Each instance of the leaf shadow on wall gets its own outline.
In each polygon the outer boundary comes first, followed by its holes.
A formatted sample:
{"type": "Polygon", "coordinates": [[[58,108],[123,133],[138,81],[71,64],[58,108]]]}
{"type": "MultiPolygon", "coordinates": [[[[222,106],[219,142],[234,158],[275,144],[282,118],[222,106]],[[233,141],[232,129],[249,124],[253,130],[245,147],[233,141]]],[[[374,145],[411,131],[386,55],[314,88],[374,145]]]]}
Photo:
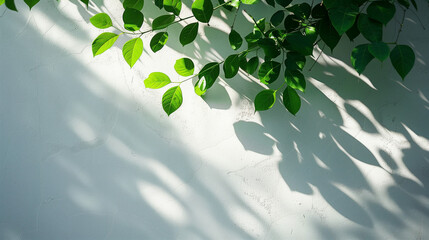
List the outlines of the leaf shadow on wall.
{"type": "MultiPolygon", "coordinates": [[[[273,154],[276,148],[282,155],[282,159],[277,167],[289,190],[312,195],[315,188],[332,208],[347,219],[363,227],[358,229],[345,229],[333,231],[331,227],[322,222],[314,222],[324,239],[343,239],[352,236],[362,239],[379,239],[376,233],[372,231],[378,224],[389,230],[394,239],[403,234],[397,231],[412,222],[418,226],[421,221],[416,219],[429,219],[429,212],[425,203],[429,197],[429,192],[426,187],[429,183],[427,172],[429,168],[429,148],[423,144],[428,143],[429,133],[425,122],[429,119],[428,104],[424,97],[419,97],[419,93],[429,94],[429,90],[420,76],[425,76],[429,73],[425,67],[429,57],[423,38],[409,43],[415,46],[419,60],[403,85],[388,61],[382,65],[374,60],[365,71],[370,78],[374,88],[364,82],[347,68],[340,64],[317,63],[311,72],[304,70],[309,79],[300,112],[294,117],[286,111],[279,99],[273,109],[260,113],[261,124],[242,120],[235,123],[234,128],[238,138],[245,149],[266,155],[273,154]],[[373,171],[383,175],[383,179],[390,179],[394,184],[386,186],[389,200],[395,203],[395,207],[400,212],[396,214],[377,200],[378,191],[367,179],[373,171]],[[364,136],[373,141],[376,135],[380,135],[377,151],[371,153],[366,144],[370,144],[364,136]],[[370,195],[372,199],[361,199],[357,196],[361,194],[370,195]],[[344,192],[343,187],[357,195],[344,192]],[[362,172],[363,167],[374,170],[362,172]],[[409,132],[408,127],[414,129],[409,132]]],[[[343,43],[334,51],[340,62],[349,63],[350,45],[343,43]]],[[[413,24],[402,34],[406,36],[418,31],[420,26],[413,24]]],[[[252,99],[257,94],[250,91],[244,93],[244,97],[252,99]]],[[[232,82],[228,85],[235,89],[240,89],[238,84],[232,82]]],[[[307,65],[311,65],[313,61],[308,61],[307,65]]]]}

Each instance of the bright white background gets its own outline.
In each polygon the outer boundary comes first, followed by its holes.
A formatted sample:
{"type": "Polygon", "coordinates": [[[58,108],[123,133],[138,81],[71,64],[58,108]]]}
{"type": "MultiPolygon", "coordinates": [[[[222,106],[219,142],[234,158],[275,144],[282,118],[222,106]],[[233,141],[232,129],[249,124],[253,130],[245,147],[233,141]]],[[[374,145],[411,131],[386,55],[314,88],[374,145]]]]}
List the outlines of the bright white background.
{"type": "MultiPolygon", "coordinates": [[[[349,55],[353,45],[344,39],[334,51],[335,59],[323,54],[309,73],[308,69],[314,60],[308,59],[305,71],[308,83],[301,110],[295,117],[288,113],[279,101],[272,111],[255,113],[252,100],[263,87],[254,78],[240,72],[239,76],[228,80],[221,79],[203,99],[194,94],[191,82],[183,84],[184,100],[182,107],[168,118],[161,108],[161,98],[164,90],[146,90],[142,82],[152,71],[164,71],[174,80],[181,80],[172,68],[176,59],[187,55],[196,61],[198,70],[209,61],[219,61],[234,52],[228,47],[227,34],[234,15],[223,10],[215,14],[210,28],[200,26],[201,39],[184,48],[178,43],[179,25],[170,27],[169,45],[157,54],[151,52],[149,44],[152,34],[144,36],[145,51],[140,61],[131,70],[122,57],[121,46],[128,38],[122,37],[112,49],[93,59],[91,49],[92,40],[102,32],[89,25],[89,17],[100,11],[108,12],[120,24],[122,8],[118,1],[99,1],[87,11],[79,2],[46,0],[40,2],[30,13],[22,1],[18,1],[19,14],[0,8],[0,239],[10,240],[27,239],[289,239],[429,239],[429,127],[429,67],[429,31],[423,29],[413,12],[407,15],[400,42],[412,45],[416,52],[416,65],[403,83],[388,60],[383,64],[374,59],[361,77],[350,67],[349,55]],[[227,24],[218,20],[220,15],[227,15],[227,24]]],[[[418,1],[420,19],[425,27],[429,27],[428,7],[426,1],[418,1]]],[[[145,17],[150,20],[161,12],[147,2],[144,8],[145,17]]],[[[236,29],[244,35],[252,26],[243,18],[239,18],[236,29]]],[[[394,39],[397,28],[393,23],[385,33],[385,40],[394,39]]],[[[273,9],[253,10],[255,17],[271,16],[273,9]]],[[[184,16],[190,10],[184,5],[184,16]]]]}

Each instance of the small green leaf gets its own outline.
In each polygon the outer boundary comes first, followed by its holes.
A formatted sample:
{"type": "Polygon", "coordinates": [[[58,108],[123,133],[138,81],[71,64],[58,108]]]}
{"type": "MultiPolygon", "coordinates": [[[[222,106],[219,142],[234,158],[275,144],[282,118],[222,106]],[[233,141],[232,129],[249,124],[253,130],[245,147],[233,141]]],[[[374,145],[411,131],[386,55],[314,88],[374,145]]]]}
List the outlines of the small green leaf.
{"type": "Polygon", "coordinates": [[[251,43],[255,43],[259,41],[263,36],[261,32],[259,31],[257,32],[252,32],[247,35],[246,36],[245,38],[246,42],[251,43]]]}
{"type": "Polygon", "coordinates": [[[112,26],[112,21],[108,14],[104,13],[99,13],[90,18],[90,23],[91,21],[92,25],[100,29],[103,29],[108,28],[112,26]]]}
{"type": "Polygon", "coordinates": [[[142,38],[134,38],[125,43],[122,50],[124,58],[131,68],[135,64],[142,54],[143,50],[143,41],[140,39],[142,38]]]}
{"type": "Polygon", "coordinates": [[[259,2],[259,0],[242,0],[240,1],[244,4],[251,5],[255,4],[259,2]]]}
{"type": "Polygon", "coordinates": [[[351,40],[349,41],[353,41],[356,37],[360,35],[360,32],[357,25],[358,21],[359,15],[358,15],[353,25],[346,33],[347,37],[351,40]]]}
{"type": "Polygon", "coordinates": [[[259,58],[257,56],[250,58],[246,65],[246,70],[245,70],[248,74],[252,74],[257,70],[259,63],[259,58]]]}
{"type": "Polygon", "coordinates": [[[182,1],[180,0],[163,0],[163,4],[164,8],[167,12],[170,12],[178,16],[180,13],[182,6],[182,1]]]}
{"type": "Polygon", "coordinates": [[[239,63],[240,63],[238,54],[234,54],[227,57],[223,65],[223,69],[225,74],[225,78],[232,78],[238,73],[239,67],[239,63]]]}
{"type": "Polygon", "coordinates": [[[93,57],[102,53],[108,49],[113,46],[119,36],[118,34],[106,32],[101,34],[93,41],[92,46],[93,57]]]}
{"type": "Polygon", "coordinates": [[[280,55],[280,47],[277,46],[275,40],[274,40],[270,38],[265,38],[261,39],[257,42],[258,46],[262,48],[264,52],[265,56],[265,58],[270,59],[275,58],[280,55]]]}
{"type": "Polygon", "coordinates": [[[328,18],[324,18],[319,22],[319,26],[320,36],[321,38],[331,50],[332,51],[336,46],[341,38],[341,37],[333,26],[328,18]]]}
{"type": "Polygon", "coordinates": [[[150,74],[148,78],[144,80],[144,84],[146,88],[154,89],[158,89],[163,87],[171,83],[171,81],[169,77],[165,74],[161,72],[154,72],[150,74]]]}
{"type": "Polygon", "coordinates": [[[180,43],[184,46],[194,41],[197,36],[198,32],[199,24],[198,22],[194,22],[196,23],[192,23],[184,27],[181,32],[179,37],[180,43]]]}
{"type": "Polygon", "coordinates": [[[292,88],[287,86],[283,93],[283,103],[287,110],[294,115],[298,112],[301,106],[301,101],[299,96],[296,91],[292,88]]]}
{"type": "Polygon", "coordinates": [[[275,7],[275,0],[265,0],[267,4],[273,7],[275,7]]]}
{"type": "Polygon", "coordinates": [[[328,10],[335,7],[346,6],[350,4],[353,4],[353,0],[324,0],[323,3],[323,4],[328,10]]]}
{"type": "Polygon", "coordinates": [[[283,21],[284,17],[285,19],[285,14],[283,10],[278,10],[280,11],[275,12],[272,16],[270,20],[271,24],[276,27],[276,26],[280,25],[283,21]]]}
{"type": "Polygon", "coordinates": [[[211,62],[211,63],[206,64],[200,71],[198,74],[198,78],[200,79],[204,78],[206,82],[206,89],[208,89],[214,84],[220,73],[220,70],[219,63],[215,62],[211,62]]]}
{"type": "Polygon", "coordinates": [[[276,92],[273,90],[271,90],[267,89],[269,90],[264,90],[258,93],[255,98],[254,103],[255,107],[255,111],[264,111],[270,109],[274,105],[276,98],[276,92]]]}
{"type": "Polygon", "coordinates": [[[156,34],[151,38],[150,45],[151,49],[154,53],[162,49],[167,42],[168,38],[168,32],[160,32],[156,34]]]}
{"type": "MultiPolygon", "coordinates": [[[[287,34],[283,44],[284,47],[289,50],[298,52],[303,55],[307,56],[312,54],[313,50],[314,37],[312,36],[307,36],[298,31],[299,32],[295,32],[287,34]]],[[[335,30],[334,31],[336,34],[335,30]]]]}
{"type": "Polygon", "coordinates": [[[376,58],[383,62],[385,60],[389,57],[390,52],[390,48],[389,47],[386,43],[382,42],[377,42],[375,43],[371,43],[368,47],[369,52],[376,58]]]}
{"type": "Polygon", "coordinates": [[[331,20],[332,24],[340,36],[352,27],[359,12],[359,7],[353,4],[348,4],[350,5],[344,6],[331,8],[328,12],[330,20],[331,20]]]}
{"type": "Polygon", "coordinates": [[[163,29],[167,27],[172,23],[173,23],[175,19],[175,15],[163,15],[154,19],[152,23],[152,29],[154,30],[158,30],[163,29]]]}
{"type": "Polygon", "coordinates": [[[238,32],[237,32],[233,29],[231,29],[231,31],[229,35],[229,42],[232,49],[235,50],[239,49],[241,47],[243,40],[238,32]]]}
{"type": "Polygon", "coordinates": [[[307,3],[303,3],[299,4],[296,4],[292,6],[287,8],[287,10],[293,13],[295,13],[293,14],[301,19],[308,19],[311,13],[311,6],[307,3]]]}
{"type": "Polygon", "coordinates": [[[164,110],[167,114],[169,116],[179,108],[183,102],[182,93],[180,86],[176,86],[169,89],[165,92],[162,98],[162,105],[164,110]]]}
{"type": "Polygon", "coordinates": [[[386,1],[375,1],[370,4],[367,9],[367,13],[370,18],[378,21],[386,25],[394,16],[396,11],[395,5],[386,1]]]}
{"type": "Polygon", "coordinates": [[[211,0],[195,0],[191,7],[192,8],[192,12],[196,19],[201,22],[206,23],[208,23],[213,13],[213,6],[211,0]]]}
{"type": "Polygon", "coordinates": [[[289,5],[292,1],[293,0],[275,0],[276,3],[283,7],[285,7],[289,5]]]}
{"type": "Polygon", "coordinates": [[[124,9],[129,8],[133,8],[139,10],[139,11],[143,9],[144,4],[144,0],[125,0],[123,3],[123,5],[124,9]]]}
{"type": "Polygon", "coordinates": [[[254,27],[253,32],[261,31],[259,32],[263,33],[265,30],[265,18],[261,18],[263,19],[259,19],[258,22],[257,20],[255,25],[254,23],[254,27]]]}
{"type": "Polygon", "coordinates": [[[358,28],[359,30],[366,39],[371,42],[381,42],[382,40],[383,29],[382,28],[382,23],[381,23],[375,20],[370,19],[367,14],[360,14],[359,18],[358,19],[358,28]]]}
{"type": "Polygon", "coordinates": [[[300,27],[302,20],[296,16],[294,15],[288,15],[285,19],[284,21],[284,25],[286,32],[294,32],[300,27]]]}
{"type": "Polygon", "coordinates": [[[405,45],[398,45],[391,51],[390,55],[391,63],[402,79],[404,79],[406,75],[410,72],[414,65],[415,61],[415,56],[414,52],[409,46],[405,45]]]}
{"type": "Polygon", "coordinates": [[[14,0],[5,0],[5,4],[8,9],[15,11],[17,11],[17,10],[14,0]]]}
{"type": "Polygon", "coordinates": [[[31,11],[31,8],[37,4],[40,0],[24,0],[24,1],[29,7],[31,11]]]}
{"type": "Polygon", "coordinates": [[[176,61],[174,67],[174,68],[179,75],[184,76],[191,76],[194,72],[194,64],[192,60],[188,58],[182,58],[177,60],[176,61]]]}
{"type": "Polygon", "coordinates": [[[374,57],[369,51],[368,48],[369,44],[361,44],[363,45],[359,45],[352,50],[351,57],[352,64],[353,66],[360,75],[364,70],[368,64],[374,57]]]}
{"type": "Polygon", "coordinates": [[[144,17],[142,13],[138,10],[133,8],[126,8],[123,14],[123,16],[124,28],[130,31],[136,31],[140,29],[143,23],[144,17]]]}
{"type": "Polygon", "coordinates": [[[293,70],[303,70],[304,67],[306,62],[306,57],[303,55],[297,52],[288,52],[287,55],[285,62],[286,69],[293,70]]]}
{"type": "Polygon", "coordinates": [[[262,63],[260,67],[258,72],[258,76],[261,82],[265,84],[270,84],[274,82],[278,77],[280,73],[281,68],[281,64],[277,62],[273,61],[267,61],[263,63],[262,63]]]}
{"type": "Polygon", "coordinates": [[[5,0],[0,0],[0,6],[4,4],[5,2],[5,0]]]}
{"type": "Polygon", "coordinates": [[[306,87],[306,82],[303,74],[298,70],[292,70],[286,69],[285,74],[285,80],[288,86],[290,87],[301,91],[304,92],[306,87]]]}
{"type": "Polygon", "coordinates": [[[315,5],[312,10],[311,16],[314,18],[319,19],[325,18],[328,14],[328,12],[323,4],[315,4],[315,5]]]}
{"type": "Polygon", "coordinates": [[[203,96],[206,92],[208,90],[207,86],[207,82],[206,82],[205,78],[201,78],[203,79],[199,79],[195,84],[194,89],[195,93],[199,96],[203,96]]]}
{"type": "Polygon", "coordinates": [[[163,7],[163,0],[154,0],[156,6],[160,9],[164,8],[163,7]]]}

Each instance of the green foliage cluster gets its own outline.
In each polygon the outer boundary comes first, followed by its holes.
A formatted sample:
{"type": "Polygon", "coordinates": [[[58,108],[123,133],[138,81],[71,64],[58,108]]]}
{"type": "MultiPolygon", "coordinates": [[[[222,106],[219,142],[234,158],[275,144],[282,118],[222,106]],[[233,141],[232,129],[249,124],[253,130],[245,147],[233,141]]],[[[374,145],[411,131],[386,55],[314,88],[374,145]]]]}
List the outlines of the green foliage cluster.
{"type": "MultiPolygon", "coordinates": [[[[134,37],[122,46],[123,57],[130,67],[134,66],[143,53],[143,42],[141,38],[145,33],[156,32],[150,41],[150,47],[153,52],[159,52],[166,44],[169,37],[167,27],[188,19],[195,20],[182,28],[179,38],[180,43],[184,46],[193,42],[197,37],[202,24],[208,26],[214,12],[222,6],[235,14],[228,38],[231,50],[237,52],[227,56],[223,62],[209,62],[196,72],[195,65],[191,59],[185,57],[177,60],[174,68],[179,75],[187,78],[179,82],[172,82],[166,74],[159,72],[152,72],[144,82],[145,88],[158,89],[170,85],[162,97],[162,107],[169,116],[182,105],[183,100],[181,84],[192,79],[196,79],[194,90],[197,95],[202,96],[210,89],[219,77],[222,67],[224,79],[234,78],[240,69],[249,74],[256,74],[260,81],[267,86],[256,95],[254,101],[256,112],[271,109],[280,96],[285,107],[293,115],[297,114],[301,106],[300,92],[305,93],[306,81],[303,72],[307,57],[311,55],[316,45],[323,44],[334,50],[344,34],[352,41],[361,34],[368,42],[356,46],[351,53],[351,63],[360,75],[374,58],[382,62],[389,58],[394,68],[403,80],[415,63],[415,55],[413,49],[407,45],[398,43],[407,10],[412,6],[417,9],[416,0],[327,0],[293,4],[291,0],[266,0],[262,3],[258,0],[219,0],[220,4],[215,7],[211,0],[195,0],[191,6],[192,16],[181,17],[182,0],[154,0],[153,4],[165,10],[165,14],[158,16],[149,24],[151,28],[145,31],[140,30],[144,23],[143,9],[145,0],[123,0],[123,26],[114,26],[110,16],[105,13],[96,14],[90,20],[93,26],[102,29],[114,28],[121,33],[105,32],[99,35],[92,43],[92,50],[94,57],[108,50],[123,33],[134,37]],[[268,17],[256,20],[244,10],[238,11],[242,5],[253,5],[245,7],[257,7],[265,3],[273,7],[273,14],[268,17]],[[249,33],[243,38],[234,28],[235,18],[242,13],[253,19],[253,26],[249,26],[249,33]],[[401,18],[396,39],[388,42],[383,38],[383,29],[396,15],[401,18]],[[282,82],[281,87],[273,89],[272,84],[280,78],[282,82]],[[248,47],[238,52],[246,42],[248,47]],[[402,15],[397,11],[402,9],[402,15]],[[252,58],[250,53],[256,53],[252,58]],[[262,51],[262,56],[257,55],[262,51]]],[[[5,4],[7,8],[17,11],[14,0],[0,0],[0,5],[5,4]]],[[[40,0],[23,0],[31,9],[40,0]]],[[[80,0],[88,6],[90,1],[80,0]]]]}

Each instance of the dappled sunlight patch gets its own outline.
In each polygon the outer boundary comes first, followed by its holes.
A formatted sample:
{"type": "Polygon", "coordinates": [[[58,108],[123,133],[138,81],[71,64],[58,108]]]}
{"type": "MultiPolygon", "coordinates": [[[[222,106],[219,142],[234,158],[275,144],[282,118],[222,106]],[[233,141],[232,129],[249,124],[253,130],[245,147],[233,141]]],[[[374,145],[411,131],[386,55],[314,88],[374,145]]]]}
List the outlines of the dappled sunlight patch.
{"type": "Polygon", "coordinates": [[[148,205],[162,217],[167,221],[173,224],[182,225],[186,225],[188,221],[188,217],[185,209],[180,202],[167,192],[163,189],[153,184],[146,182],[141,181],[137,183],[137,187],[142,198],[148,205]]]}

